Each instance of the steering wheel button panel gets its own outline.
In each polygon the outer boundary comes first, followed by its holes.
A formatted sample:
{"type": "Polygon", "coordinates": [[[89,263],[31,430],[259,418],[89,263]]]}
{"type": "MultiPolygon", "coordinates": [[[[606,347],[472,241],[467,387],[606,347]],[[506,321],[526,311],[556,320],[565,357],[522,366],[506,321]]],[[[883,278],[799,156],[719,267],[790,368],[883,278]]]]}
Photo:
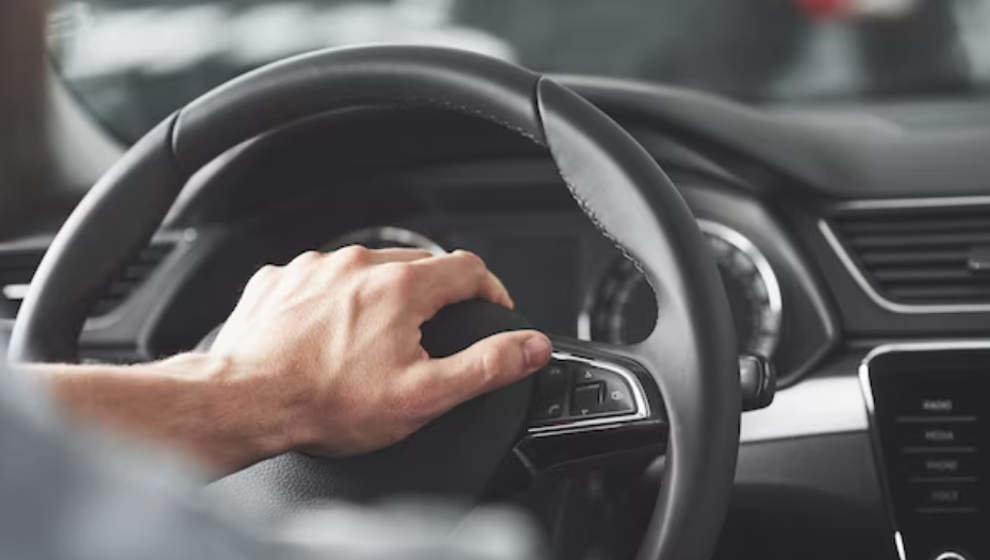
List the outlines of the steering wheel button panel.
{"type": "Polygon", "coordinates": [[[570,431],[583,428],[599,428],[645,418],[649,415],[648,403],[639,380],[627,367],[596,358],[573,355],[565,352],[554,352],[552,362],[536,374],[537,380],[530,423],[530,433],[543,433],[557,431],[570,431]]]}

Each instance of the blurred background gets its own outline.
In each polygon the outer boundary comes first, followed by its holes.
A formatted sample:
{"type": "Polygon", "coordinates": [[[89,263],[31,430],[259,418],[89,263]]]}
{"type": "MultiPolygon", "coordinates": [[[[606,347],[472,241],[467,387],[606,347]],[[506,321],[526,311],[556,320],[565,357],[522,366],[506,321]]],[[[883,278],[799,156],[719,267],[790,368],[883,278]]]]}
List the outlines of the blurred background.
{"type": "Polygon", "coordinates": [[[990,84],[990,0],[567,0],[55,0],[47,22],[47,39],[56,66],[82,101],[119,140],[129,144],[166,115],[212,87],[240,73],[279,58],[322,47],[381,42],[427,43],[465,48],[508,59],[540,71],[638,78],[650,82],[687,86],[752,102],[800,103],[870,97],[905,97],[970,92],[990,84]]]}

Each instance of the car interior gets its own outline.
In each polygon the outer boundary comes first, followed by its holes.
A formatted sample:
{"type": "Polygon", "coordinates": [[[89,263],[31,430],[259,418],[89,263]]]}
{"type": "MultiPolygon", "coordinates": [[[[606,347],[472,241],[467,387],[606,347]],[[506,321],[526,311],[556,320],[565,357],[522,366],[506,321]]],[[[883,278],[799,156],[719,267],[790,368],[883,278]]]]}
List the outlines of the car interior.
{"type": "Polygon", "coordinates": [[[369,502],[409,493],[514,505],[536,518],[556,558],[874,559],[965,560],[990,557],[990,427],[989,422],[990,320],[990,4],[981,0],[747,0],[579,2],[510,1],[57,0],[46,14],[45,179],[16,210],[23,224],[0,241],[0,325],[14,359],[124,364],[147,361],[203,346],[232,309],[251,274],[266,263],[284,264],[304,250],[330,251],[349,245],[475,251],[502,280],[517,303],[518,317],[482,306],[457,310],[423,340],[442,349],[452,331],[466,343],[492,332],[529,323],[552,336],[555,358],[531,380],[467,403],[395,448],[341,462],[291,454],[264,462],[206,486],[203,493],[233,511],[277,516],[323,499],[369,502]]]}

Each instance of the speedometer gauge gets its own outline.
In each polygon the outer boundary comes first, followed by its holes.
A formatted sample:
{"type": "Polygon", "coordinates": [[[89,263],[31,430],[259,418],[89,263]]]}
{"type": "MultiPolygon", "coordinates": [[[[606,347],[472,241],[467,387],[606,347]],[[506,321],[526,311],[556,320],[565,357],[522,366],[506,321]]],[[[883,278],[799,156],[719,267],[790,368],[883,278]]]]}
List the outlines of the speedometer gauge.
{"type": "MultiPolygon", "coordinates": [[[[751,353],[771,357],[779,340],[782,311],[781,291],[773,270],[764,255],[742,234],[722,224],[699,219],[699,225],[714,256],[725,287],[734,321],[740,353],[751,353]]],[[[620,344],[630,344],[645,340],[651,332],[657,317],[657,307],[652,290],[645,279],[630,261],[621,258],[610,267],[595,286],[579,319],[578,333],[581,338],[620,344]]]]}
{"type": "Polygon", "coordinates": [[[438,243],[419,233],[411,230],[393,226],[379,226],[355,230],[335,239],[323,247],[323,250],[330,251],[338,249],[348,245],[362,245],[371,249],[394,248],[417,248],[426,250],[435,255],[445,254],[445,250],[438,243]]]}

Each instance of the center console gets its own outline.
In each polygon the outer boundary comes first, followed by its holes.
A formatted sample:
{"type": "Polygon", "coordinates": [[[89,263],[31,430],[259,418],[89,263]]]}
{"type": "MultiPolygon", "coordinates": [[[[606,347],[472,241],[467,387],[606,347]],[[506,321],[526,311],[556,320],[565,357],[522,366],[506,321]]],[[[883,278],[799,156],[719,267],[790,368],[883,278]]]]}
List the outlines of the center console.
{"type": "Polygon", "coordinates": [[[902,560],[966,560],[990,558],[990,343],[959,343],[889,345],[874,350],[861,365],[860,376],[869,410],[873,443],[894,531],[893,537],[902,560]]]}

